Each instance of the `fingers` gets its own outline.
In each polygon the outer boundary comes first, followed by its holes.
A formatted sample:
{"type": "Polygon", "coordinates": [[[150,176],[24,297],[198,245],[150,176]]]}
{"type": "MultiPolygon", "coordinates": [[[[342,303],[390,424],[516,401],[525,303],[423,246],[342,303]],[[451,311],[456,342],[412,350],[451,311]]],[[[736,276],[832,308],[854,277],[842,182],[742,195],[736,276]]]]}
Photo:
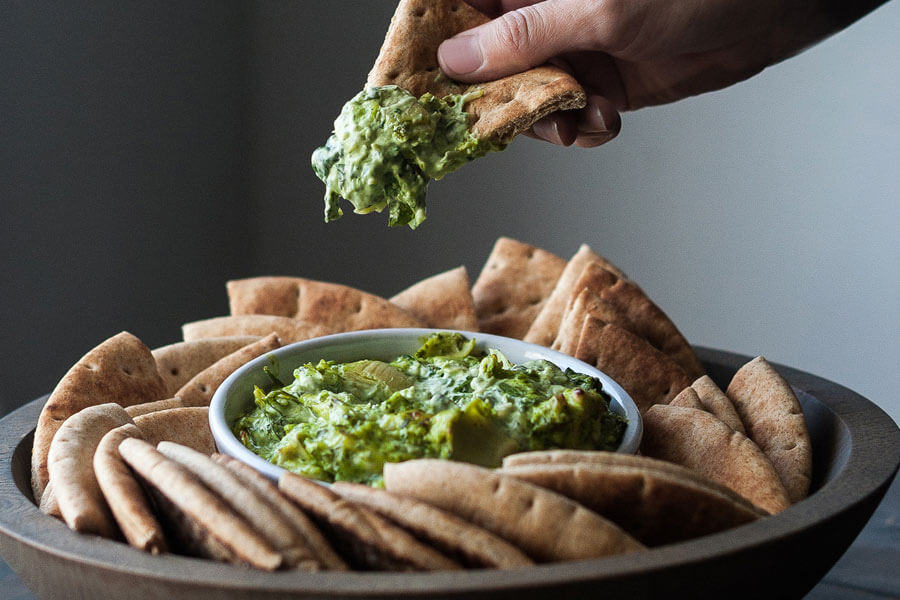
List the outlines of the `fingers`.
{"type": "Polygon", "coordinates": [[[615,138],[621,128],[621,117],[611,102],[601,96],[592,95],[588,97],[587,105],[582,110],[565,111],[554,113],[535,123],[530,131],[531,136],[558,145],[568,146],[573,144],[587,148],[599,146],[615,138]]]}
{"type": "Polygon", "coordinates": [[[592,17],[590,11],[585,9],[583,0],[544,0],[512,10],[483,25],[473,28],[443,42],[438,50],[438,59],[444,72],[454,79],[473,82],[494,79],[522,71],[545,62],[550,58],[564,52],[589,45],[588,37],[593,31],[591,27],[581,26],[592,17]]]}

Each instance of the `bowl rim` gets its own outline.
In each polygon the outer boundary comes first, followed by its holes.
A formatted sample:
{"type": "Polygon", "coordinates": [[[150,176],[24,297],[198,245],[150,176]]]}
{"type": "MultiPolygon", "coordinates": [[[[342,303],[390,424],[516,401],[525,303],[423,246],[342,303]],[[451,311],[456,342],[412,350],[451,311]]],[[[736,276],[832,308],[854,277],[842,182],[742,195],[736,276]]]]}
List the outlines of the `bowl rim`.
{"type": "MultiPolygon", "coordinates": [[[[470,593],[512,592],[582,584],[594,585],[631,577],[646,578],[669,570],[699,564],[718,555],[732,555],[751,550],[764,551],[767,546],[801,533],[813,524],[830,521],[865,504],[880,500],[900,465],[900,431],[885,411],[856,392],[813,374],[773,363],[793,386],[838,416],[849,432],[851,445],[843,467],[823,487],[779,514],[719,533],[638,553],[589,560],[547,564],[521,569],[500,570],[488,569],[434,573],[334,572],[309,573],[287,572],[270,573],[214,561],[177,555],[153,556],[122,543],[70,531],[64,523],[41,513],[28,492],[28,468],[21,483],[15,482],[14,454],[29,454],[35,423],[48,396],[39,397],[0,419],[0,501],[6,509],[0,512],[0,537],[6,549],[9,538],[62,561],[72,561],[132,577],[177,584],[187,589],[203,587],[279,595],[313,594],[317,597],[421,597],[470,593]]],[[[752,357],[695,345],[702,362],[733,372],[752,357]]]]}
{"type": "MultiPolygon", "coordinates": [[[[491,334],[450,329],[426,328],[393,328],[352,331],[313,338],[281,346],[248,362],[231,373],[215,391],[209,406],[209,424],[219,451],[248,464],[274,481],[286,470],[265,460],[244,446],[233,433],[226,415],[229,402],[236,401],[230,390],[248,376],[262,379],[259,373],[274,359],[279,361],[283,374],[289,365],[291,374],[299,361],[295,357],[312,355],[327,358],[345,348],[368,347],[382,339],[389,338],[386,346],[399,345],[405,348],[421,343],[423,338],[438,332],[459,333],[476,340],[479,349],[497,348],[506,355],[512,347],[527,360],[545,359],[563,368],[568,368],[597,378],[611,399],[611,410],[626,417],[628,424],[616,452],[633,454],[638,451],[643,431],[643,423],[638,407],[628,393],[610,376],[589,364],[557,351],[517,339],[491,334]]],[[[379,358],[396,356],[400,351],[385,349],[379,358]]],[[[374,356],[359,356],[357,360],[374,356]]],[[[354,357],[357,351],[350,350],[354,357]]],[[[301,362],[309,362],[306,357],[301,362]]]]}

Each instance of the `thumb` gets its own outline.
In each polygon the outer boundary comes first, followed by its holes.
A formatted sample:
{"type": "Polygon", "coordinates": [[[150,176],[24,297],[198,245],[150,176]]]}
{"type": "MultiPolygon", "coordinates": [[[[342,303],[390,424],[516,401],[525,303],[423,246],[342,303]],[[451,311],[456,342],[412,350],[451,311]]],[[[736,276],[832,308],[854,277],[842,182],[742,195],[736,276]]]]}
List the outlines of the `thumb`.
{"type": "Polygon", "coordinates": [[[568,0],[546,0],[508,12],[489,22],[461,33],[443,42],[438,49],[438,59],[442,69],[448,76],[463,81],[481,81],[494,79],[522,71],[544,63],[549,59],[567,51],[582,48],[587,40],[582,39],[586,28],[578,26],[579,15],[572,5],[578,3],[568,0]]]}

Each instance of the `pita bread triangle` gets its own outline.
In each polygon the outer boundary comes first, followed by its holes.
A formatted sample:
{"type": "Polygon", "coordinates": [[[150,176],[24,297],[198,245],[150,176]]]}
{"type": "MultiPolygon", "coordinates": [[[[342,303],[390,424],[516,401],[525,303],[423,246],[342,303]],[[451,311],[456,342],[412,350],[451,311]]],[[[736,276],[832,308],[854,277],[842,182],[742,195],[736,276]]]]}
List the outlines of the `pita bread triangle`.
{"type": "Polygon", "coordinates": [[[690,386],[691,380],[676,362],[643,339],[618,326],[588,315],[585,319],[574,357],[596,367],[616,380],[634,400],[642,414],[655,404],[668,404],[684,388],[690,386]]]}
{"type": "MultiPolygon", "coordinates": [[[[381,50],[366,83],[366,87],[396,85],[419,97],[427,91],[438,97],[466,92],[472,86],[451,80],[441,74],[437,59],[437,50],[441,42],[463,31],[487,22],[489,18],[462,0],[401,0],[394,14],[381,50]]],[[[528,130],[534,122],[555,111],[584,107],[586,94],[575,79],[559,68],[546,65],[493,81],[477,84],[484,95],[467,103],[466,109],[472,116],[470,130],[479,137],[507,141],[516,135],[528,130]]]]}
{"type": "Polygon", "coordinates": [[[157,371],[157,366],[149,348],[137,337],[127,332],[121,332],[98,345],[81,358],[60,380],[41,411],[35,432],[32,453],[32,488],[35,500],[39,501],[48,482],[47,457],[53,436],[65,420],[86,407],[113,401],[123,407],[168,398],[165,382],[157,371]]]}
{"type": "Polygon", "coordinates": [[[585,265],[592,261],[621,279],[627,278],[625,273],[605,258],[598,254],[586,244],[582,244],[576,253],[568,261],[552,292],[523,339],[526,341],[550,347],[559,332],[559,329],[576,284],[585,265]]]}
{"type": "Polygon", "coordinates": [[[390,302],[408,311],[424,321],[427,327],[457,329],[467,331],[478,331],[478,325],[470,283],[466,268],[461,266],[431,276],[416,283],[390,298],[390,302]]]}
{"type": "Polygon", "coordinates": [[[761,508],[773,514],[785,509],[791,504],[786,490],[772,462],[751,439],[732,429],[712,414],[705,411],[687,407],[671,405],[654,405],[643,414],[644,431],[640,450],[643,455],[667,461],[684,466],[731,489],[761,508]]]}
{"type": "Polygon", "coordinates": [[[419,327],[425,324],[420,319],[383,298],[345,285],[297,277],[275,276],[266,276],[228,281],[226,285],[231,315],[272,315],[288,317],[337,331],[397,327],[419,327]]]}
{"type": "Polygon", "coordinates": [[[779,475],[792,502],[800,501],[808,495],[812,474],[812,452],[810,438],[802,408],[791,386],[764,357],[759,356],[744,365],[736,372],[725,393],[732,401],[746,428],[748,437],[754,441],[770,459],[779,475]]]}
{"type": "Polygon", "coordinates": [[[525,334],[553,289],[566,265],[566,260],[541,248],[506,237],[500,237],[496,241],[488,258],[472,288],[472,294],[481,331],[521,339],[525,334]]]}

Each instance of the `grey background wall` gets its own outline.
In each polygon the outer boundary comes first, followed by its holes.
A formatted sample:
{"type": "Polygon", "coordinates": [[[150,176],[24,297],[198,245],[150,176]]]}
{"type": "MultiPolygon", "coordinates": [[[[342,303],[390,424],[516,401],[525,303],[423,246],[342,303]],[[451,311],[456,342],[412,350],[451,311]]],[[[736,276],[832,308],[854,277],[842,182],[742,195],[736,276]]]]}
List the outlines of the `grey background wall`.
{"type": "Polygon", "coordinates": [[[598,150],[563,149],[524,138],[430,187],[428,221],[416,231],[387,228],[384,216],[348,216],[334,224],[322,223],[322,186],[308,167],[309,152],[325,140],[341,104],[360,88],[393,12],[394,0],[330,2],[281,1],[103,2],[3,2],[0,23],[0,358],[0,411],[5,412],[48,391],[84,351],[123,328],[154,346],[178,340],[180,323],[226,313],[225,280],[260,274],[289,274],[336,281],[387,295],[433,273],[462,264],[476,277],[497,235],[509,235],[568,257],[584,241],[620,265],[666,310],[692,342],[766,357],[820,374],[869,396],[900,421],[900,251],[896,240],[900,217],[900,37],[900,3],[891,2],[850,29],[734,88],[667,106],[626,114],[620,138],[598,150]]]}

